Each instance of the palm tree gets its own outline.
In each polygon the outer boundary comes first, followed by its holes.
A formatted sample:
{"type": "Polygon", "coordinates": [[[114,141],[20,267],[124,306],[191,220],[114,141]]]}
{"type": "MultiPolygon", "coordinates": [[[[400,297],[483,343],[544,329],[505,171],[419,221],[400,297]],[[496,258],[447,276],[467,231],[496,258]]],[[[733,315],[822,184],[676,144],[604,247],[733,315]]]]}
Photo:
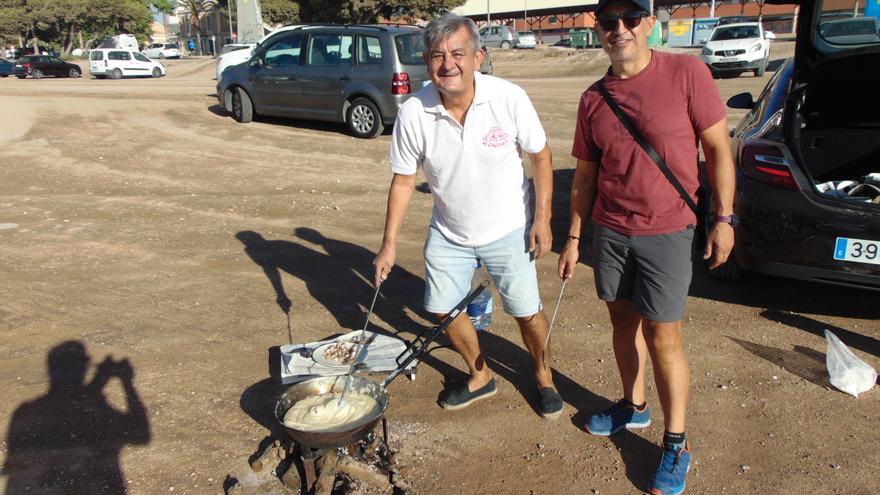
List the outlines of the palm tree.
{"type": "Polygon", "coordinates": [[[198,55],[202,55],[201,36],[200,25],[201,19],[212,12],[217,8],[218,4],[217,0],[177,0],[177,5],[182,14],[189,18],[190,32],[195,31],[196,35],[196,49],[198,55]]]}
{"type": "Polygon", "coordinates": [[[165,42],[169,41],[167,20],[168,22],[168,14],[174,11],[175,4],[175,0],[151,0],[151,4],[156,10],[162,14],[163,18],[163,25],[165,37],[165,42]]]}

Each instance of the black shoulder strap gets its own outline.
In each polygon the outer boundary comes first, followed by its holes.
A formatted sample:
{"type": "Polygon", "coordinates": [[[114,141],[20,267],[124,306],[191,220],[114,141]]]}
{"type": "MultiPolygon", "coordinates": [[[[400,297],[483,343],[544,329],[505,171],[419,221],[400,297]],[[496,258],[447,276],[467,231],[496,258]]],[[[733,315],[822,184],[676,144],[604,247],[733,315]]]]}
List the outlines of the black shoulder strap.
{"type": "Polygon", "coordinates": [[[648,142],[644,138],[629,118],[617,104],[608,92],[604,85],[604,80],[598,81],[598,87],[604,99],[614,113],[636,141],[656,164],[667,179],[674,187],[691,210],[697,213],[697,205],[670,169],[664,160],[648,142]]]}

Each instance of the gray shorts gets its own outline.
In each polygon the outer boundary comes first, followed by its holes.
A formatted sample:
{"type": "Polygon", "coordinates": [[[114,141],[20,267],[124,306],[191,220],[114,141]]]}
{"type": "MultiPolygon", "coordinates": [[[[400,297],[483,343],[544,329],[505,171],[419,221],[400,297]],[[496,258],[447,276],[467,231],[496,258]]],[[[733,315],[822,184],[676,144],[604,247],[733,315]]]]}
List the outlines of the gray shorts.
{"type": "Polygon", "coordinates": [[[692,261],[691,254],[694,232],[692,228],[673,233],[649,236],[628,236],[595,224],[593,239],[595,282],[599,298],[605,301],[631,300],[636,309],[646,318],[660,322],[674,322],[682,319],[692,275],[692,261]]]}

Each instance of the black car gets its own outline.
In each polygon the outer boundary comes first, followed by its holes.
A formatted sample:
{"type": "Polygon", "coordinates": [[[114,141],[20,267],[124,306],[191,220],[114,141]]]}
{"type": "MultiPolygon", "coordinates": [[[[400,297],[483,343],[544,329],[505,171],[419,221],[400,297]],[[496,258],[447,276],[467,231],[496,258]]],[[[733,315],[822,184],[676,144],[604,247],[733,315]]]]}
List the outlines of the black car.
{"type": "Polygon", "coordinates": [[[6,60],[0,59],[0,77],[7,77],[12,74],[14,63],[6,60]]]}
{"type": "Polygon", "coordinates": [[[75,64],[66,62],[57,57],[46,55],[29,55],[16,60],[13,69],[13,75],[22,79],[30,76],[36,79],[40,79],[47,76],[76,78],[81,76],[81,70],[79,66],[75,64]]]}
{"type": "Polygon", "coordinates": [[[749,92],[730,97],[728,107],[751,109],[732,134],[737,170],[735,211],[742,219],[735,231],[736,243],[731,260],[716,271],[723,278],[738,278],[741,269],[844,286],[880,290],[880,118],[880,97],[857,88],[880,88],[880,71],[864,70],[880,65],[880,41],[858,43],[847,37],[822,36],[820,26],[827,20],[823,12],[835,10],[833,5],[823,6],[823,0],[799,0],[802,15],[799,19],[795,55],[777,70],[755,102],[749,92]]]}

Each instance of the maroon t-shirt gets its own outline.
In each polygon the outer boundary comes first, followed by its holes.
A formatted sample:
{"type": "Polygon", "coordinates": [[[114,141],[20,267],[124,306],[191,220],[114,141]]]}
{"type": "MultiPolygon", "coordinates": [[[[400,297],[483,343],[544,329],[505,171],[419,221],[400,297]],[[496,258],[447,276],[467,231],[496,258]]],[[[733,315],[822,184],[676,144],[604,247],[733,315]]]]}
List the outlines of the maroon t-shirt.
{"type": "MultiPolygon", "coordinates": [[[[578,110],[572,155],[580,160],[599,162],[597,193],[591,216],[595,223],[627,235],[655,235],[676,232],[696,223],[695,215],[655,163],[636,142],[608,106],[594,83],[583,93],[578,110]]],[[[646,68],[630,79],[622,79],[608,75],[604,77],[607,90],[645,138],[664,159],[680,182],[695,200],[698,187],[698,134],[725,118],[726,112],[715,83],[707,67],[696,57],[652,50],[652,59],[646,68]]]]}

